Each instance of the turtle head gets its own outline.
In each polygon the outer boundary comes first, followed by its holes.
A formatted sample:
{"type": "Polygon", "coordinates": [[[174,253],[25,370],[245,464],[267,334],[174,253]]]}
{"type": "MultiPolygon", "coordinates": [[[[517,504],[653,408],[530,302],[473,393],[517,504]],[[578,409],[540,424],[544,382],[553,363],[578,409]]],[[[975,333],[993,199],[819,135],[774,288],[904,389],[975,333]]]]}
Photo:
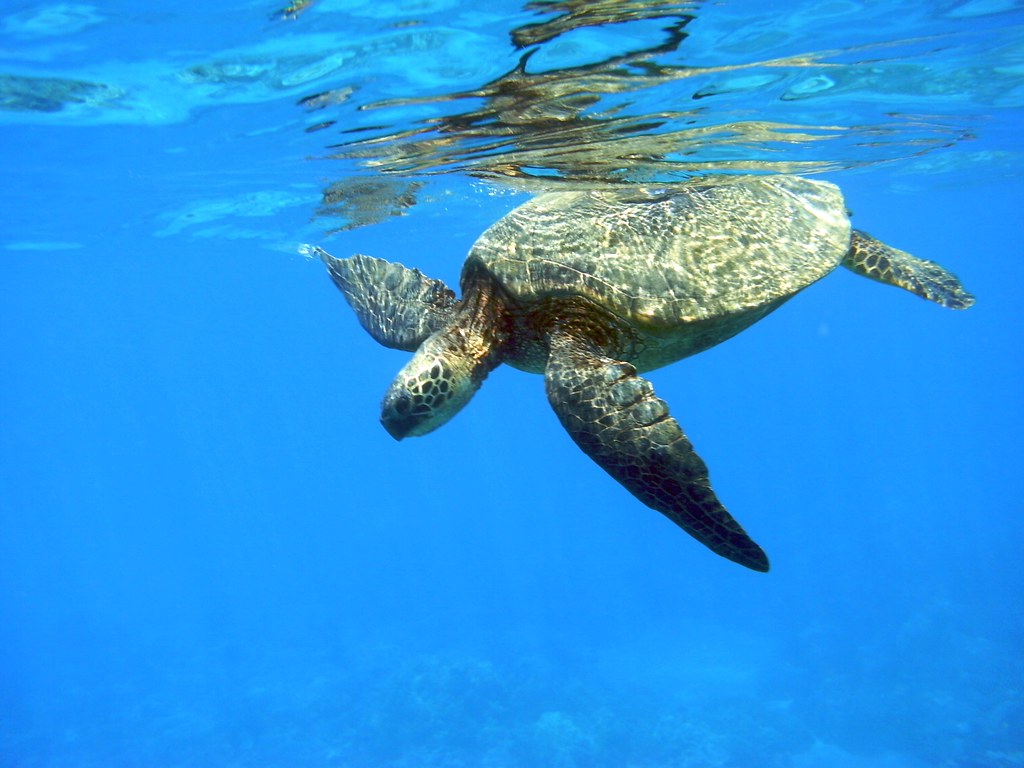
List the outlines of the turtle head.
{"type": "Polygon", "coordinates": [[[456,328],[448,328],[437,332],[424,341],[412,359],[399,373],[386,393],[382,403],[381,422],[387,431],[396,439],[427,434],[446,423],[468,403],[496,362],[491,346],[481,335],[468,333],[456,328]]]}

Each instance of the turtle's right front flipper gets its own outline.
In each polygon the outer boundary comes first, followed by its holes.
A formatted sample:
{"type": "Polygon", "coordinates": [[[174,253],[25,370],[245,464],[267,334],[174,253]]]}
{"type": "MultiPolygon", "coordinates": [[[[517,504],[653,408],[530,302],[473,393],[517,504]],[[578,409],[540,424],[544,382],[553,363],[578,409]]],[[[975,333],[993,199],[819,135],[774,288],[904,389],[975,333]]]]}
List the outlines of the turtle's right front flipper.
{"type": "Polygon", "coordinates": [[[334,257],[319,247],[309,247],[308,252],[319,257],[325,264],[334,283],[343,293],[365,330],[383,346],[414,352],[427,337],[449,324],[458,303],[453,292],[444,282],[428,278],[418,270],[364,255],[341,259],[334,257]]]}
{"type": "Polygon", "coordinates": [[[587,340],[563,331],[555,331],[550,339],[550,352],[545,374],[548,399],[566,429],[581,449],[642,502],[659,511],[713,551],[751,569],[764,572],[769,569],[767,556],[720,503],[711,487],[706,467],[661,399],[657,398],[650,383],[637,375],[634,366],[606,357],[587,340]]]}

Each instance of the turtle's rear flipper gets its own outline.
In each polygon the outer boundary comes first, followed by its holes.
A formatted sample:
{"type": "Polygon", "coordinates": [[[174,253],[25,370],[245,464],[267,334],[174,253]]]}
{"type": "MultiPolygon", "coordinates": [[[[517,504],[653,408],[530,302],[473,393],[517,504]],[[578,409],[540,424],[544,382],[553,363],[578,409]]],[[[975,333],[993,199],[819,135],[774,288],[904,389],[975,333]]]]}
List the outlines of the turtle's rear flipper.
{"type": "Polygon", "coordinates": [[[325,264],[334,283],[343,293],[365,330],[383,346],[414,352],[427,337],[447,325],[452,318],[457,302],[454,292],[441,281],[428,278],[418,270],[364,255],[341,259],[334,257],[319,247],[308,247],[308,252],[319,257],[325,264]]]}
{"type": "Polygon", "coordinates": [[[650,383],[637,375],[634,366],[602,355],[592,344],[569,333],[556,331],[550,338],[551,347],[545,375],[548,398],[560,420],[579,447],[642,502],[659,511],[713,551],[746,567],[763,572],[769,570],[768,558],[717,499],[710,485],[707,469],[662,400],[657,398],[650,383]]]}
{"type": "Polygon", "coordinates": [[[919,259],[906,252],[893,248],[858,230],[853,230],[850,250],[842,264],[857,273],[878,281],[899,287],[946,307],[956,309],[965,309],[974,304],[974,296],[965,290],[956,276],[935,262],[919,259]]]}

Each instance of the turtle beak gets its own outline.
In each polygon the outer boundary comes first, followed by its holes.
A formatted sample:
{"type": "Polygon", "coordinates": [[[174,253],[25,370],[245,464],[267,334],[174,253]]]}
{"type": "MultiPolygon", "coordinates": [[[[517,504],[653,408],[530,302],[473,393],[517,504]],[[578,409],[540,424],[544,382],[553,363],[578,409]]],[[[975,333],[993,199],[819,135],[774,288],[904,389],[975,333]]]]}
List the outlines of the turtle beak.
{"type": "Polygon", "coordinates": [[[401,440],[407,437],[424,434],[434,428],[430,423],[432,414],[421,406],[416,407],[413,398],[405,392],[392,390],[386,395],[382,404],[380,421],[383,426],[394,439],[401,440]]]}
{"type": "Polygon", "coordinates": [[[385,414],[380,418],[381,423],[386,430],[394,439],[399,441],[406,437],[413,428],[413,424],[404,423],[408,420],[403,420],[390,418],[385,414]]]}

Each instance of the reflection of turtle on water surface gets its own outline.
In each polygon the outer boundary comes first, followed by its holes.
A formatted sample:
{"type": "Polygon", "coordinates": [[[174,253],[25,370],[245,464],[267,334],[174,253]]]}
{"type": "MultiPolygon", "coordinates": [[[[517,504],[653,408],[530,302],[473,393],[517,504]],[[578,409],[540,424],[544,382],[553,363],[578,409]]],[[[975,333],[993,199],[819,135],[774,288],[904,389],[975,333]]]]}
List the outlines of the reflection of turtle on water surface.
{"type": "Polygon", "coordinates": [[[404,266],[361,255],[339,260],[315,248],[367,331],[385,346],[417,352],[388,389],[382,407],[382,423],[395,438],[424,434],[444,424],[468,402],[490,370],[502,363],[544,374],[549,402],[579,447],[644,503],[659,511],[714,551],[754,570],[767,571],[768,558],[714,496],[706,467],[649,383],[638,375],[706,349],[738,333],[841,264],[862,275],[897,286],[950,308],[966,308],[974,302],[954,275],[937,265],[892,248],[851,227],[841,194],[834,185],[792,176],[749,177],[652,194],[636,190],[551,192],[534,198],[495,223],[476,241],[462,270],[460,301],[448,287],[404,266]]]}

